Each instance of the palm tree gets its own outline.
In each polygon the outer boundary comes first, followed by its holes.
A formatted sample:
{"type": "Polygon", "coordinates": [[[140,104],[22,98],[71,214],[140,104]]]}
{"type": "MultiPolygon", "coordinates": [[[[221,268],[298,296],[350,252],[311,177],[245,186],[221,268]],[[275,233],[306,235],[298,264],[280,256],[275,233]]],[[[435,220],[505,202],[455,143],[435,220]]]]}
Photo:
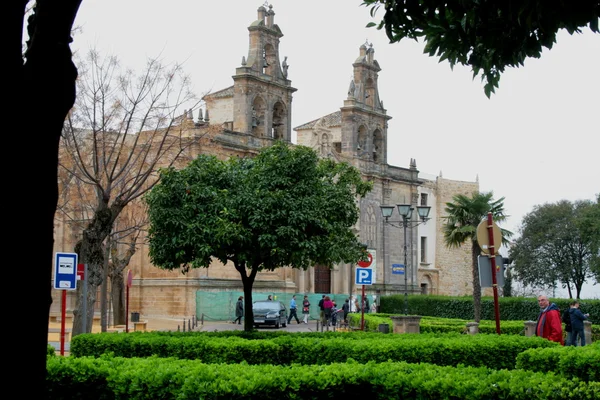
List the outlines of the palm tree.
{"type": "MultiPolygon", "coordinates": [[[[461,194],[453,196],[453,202],[446,203],[445,212],[447,213],[443,227],[444,240],[447,247],[460,247],[470,240],[471,246],[473,282],[474,314],[475,321],[479,322],[481,318],[481,289],[478,266],[478,257],[481,253],[481,249],[477,241],[477,227],[483,219],[487,217],[488,212],[491,212],[494,222],[500,222],[505,221],[508,216],[504,214],[504,197],[497,200],[493,200],[493,192],[484,193],[474,192],[471,197],[461,194]]],[[[501,229],[504,244],[513,235],[509,230],[501,229]]]]}

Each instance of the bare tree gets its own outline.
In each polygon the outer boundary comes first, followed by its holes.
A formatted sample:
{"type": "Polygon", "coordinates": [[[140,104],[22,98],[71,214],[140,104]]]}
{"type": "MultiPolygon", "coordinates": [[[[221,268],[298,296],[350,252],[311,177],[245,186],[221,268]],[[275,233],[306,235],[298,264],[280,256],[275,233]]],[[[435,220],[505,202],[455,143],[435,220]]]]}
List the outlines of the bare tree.
{"type": "Polygon", "coordinates": [[[80,78],[77,83],[78,93],[77,100],[64,125],[59,163],[62,172],[79,183],[69,185],[70,190],[78,190],[74,195],[87,200],[78,204],[87,204],[81,212],[86,214],[85,225],[76,248],[81,263],[86,263],[88,267],[86,299],[81,286],[77,290],[77,299],[74,312],[73,335],[91,331],[97,290],[105,279],[106,252],[105,241],[113,230],[115,222],[125,207],[139,198],[157,183],[157,168],[172,166],[179,162],[185,163],[191,159],[191,146],[199,141],[198,136],[190,135],[191,111],[180,112],[185,104],[193,104],[195,97],[190,90],[190,80],[184,73],[181,65],[165,66],[157,59],[149,59],[145,69],[139,76],[128,70],[121,75],[118,60],[114,57],[103,58],[93,49],[87,55],[85,63],[79,64],[80,78]],[[82,315],[85,302],[86,315],[82,315]]]}
{"type": "MultiPolygon", "coordinates": [[[[136,252],[138,238],[146,232],[145,228],[148,222],[146,204],[137,200],[133,203],[128,205],[120,215],[111,234],[107,240],[108,253],[110,258],[107,263],[107,276],[110,281],[110,295],[115,325],[122,325],[127,323],[125,295],[124,272],[136,252]]],[[[103,322],[107,321],[105,313],[107,307],[101,307],[102,317],[103,322]]],[[[103,332],[106,327],[103,325],[103,332]]],[[[107,287],[106,283],[103,287],[107,287]]]]}

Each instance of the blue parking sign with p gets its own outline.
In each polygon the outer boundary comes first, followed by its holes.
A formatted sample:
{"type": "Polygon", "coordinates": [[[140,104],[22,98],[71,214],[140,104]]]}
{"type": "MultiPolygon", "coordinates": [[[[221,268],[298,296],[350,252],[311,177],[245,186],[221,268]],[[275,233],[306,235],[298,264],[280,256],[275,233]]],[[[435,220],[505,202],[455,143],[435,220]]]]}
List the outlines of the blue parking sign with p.
{"type": "Polygon", "coordinates": [[[372,285],[373,283],[373,270],[370,268],[362,268],[358,267],[360,268],[356,268],[356,279],[355,283],[358,285],[372,285]]]}

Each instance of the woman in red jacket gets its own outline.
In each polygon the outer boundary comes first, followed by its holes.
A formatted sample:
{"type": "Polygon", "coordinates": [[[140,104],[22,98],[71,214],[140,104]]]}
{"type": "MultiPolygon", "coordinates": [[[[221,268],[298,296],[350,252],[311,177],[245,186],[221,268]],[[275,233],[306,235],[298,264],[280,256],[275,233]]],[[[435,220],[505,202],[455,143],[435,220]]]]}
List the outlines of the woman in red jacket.
{"type": "Polygon", "coordinates": [[[540,314],[537,321],[536,330],[536,335],[548,339],[548,340],[560,343],[564,345],[561,318],[559,308],[553,303],[549,303],[547,296],[541,295],[538,298],[538,304],[540,307],[540,314]]]}

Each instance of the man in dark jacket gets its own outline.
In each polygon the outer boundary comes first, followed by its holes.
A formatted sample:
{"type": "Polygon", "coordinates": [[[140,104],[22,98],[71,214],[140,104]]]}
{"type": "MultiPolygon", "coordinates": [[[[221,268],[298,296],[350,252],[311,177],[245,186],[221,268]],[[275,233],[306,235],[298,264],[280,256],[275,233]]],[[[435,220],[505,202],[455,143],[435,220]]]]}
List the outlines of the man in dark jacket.
{"type": "Polygon", "coordinates": [[[578,338],[579,337],[581,341],[581,346],[585,346],[585,341],[584,326],[583,321],[588,319],[589,314],[583,314],[579,309],[579,301],[573,301],[569,310],[571,322],[571,341],[569,344],[576,347],[578,338]]]}
{"type": "Polygon", "coordinates": [[[322,299],[320,301],[319,299],[318,305],[320,312],[320,319],[322,324],[324,325],[325,323],[325,315],[324,308],[323,304],[325,299],[325,295],[322,295],[322,299]]]}
{"type": "Polygon", "coordinates": [[[561,318],[560,312],[556,304],[549,302],[548,297],[544,295],[540,295],[538,298],[538,304],[540,308],[540,312],[536,326],[536,335],[564,345],[563,336],[561,318]]]}

